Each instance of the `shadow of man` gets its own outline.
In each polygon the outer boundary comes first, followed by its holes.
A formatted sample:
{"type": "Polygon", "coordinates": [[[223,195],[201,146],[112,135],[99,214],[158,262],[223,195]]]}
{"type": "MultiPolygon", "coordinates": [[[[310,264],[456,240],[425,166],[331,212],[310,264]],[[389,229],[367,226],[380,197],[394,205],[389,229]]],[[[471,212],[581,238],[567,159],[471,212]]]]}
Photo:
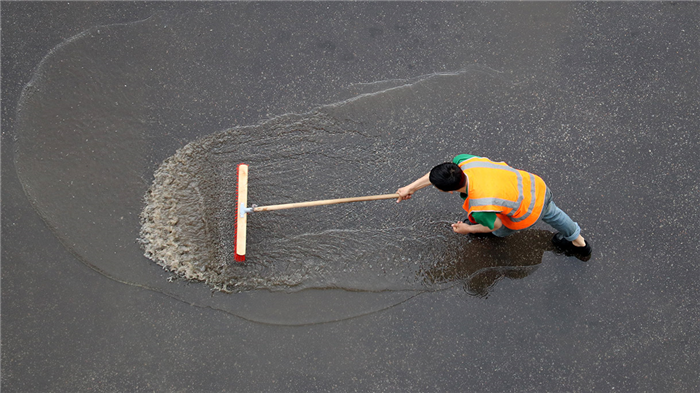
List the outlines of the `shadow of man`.
{"type": "Polygon", "coordinates": [[[434,285],[456,282],[461,282],[465,291],[471,295],[481,297],[487,297],[490,289],[499,281],[504,278],[521,279],[533,273],[541,262],[545,251],[556,251],[551,241],[552,232],[539,229],[529,229],[504,238],[499,238],[491,236],[472,236],[470,241],[452,241],[446,250],[443,260],[426,269],[422,269],[419,273],[427,284],[434,285]]]}

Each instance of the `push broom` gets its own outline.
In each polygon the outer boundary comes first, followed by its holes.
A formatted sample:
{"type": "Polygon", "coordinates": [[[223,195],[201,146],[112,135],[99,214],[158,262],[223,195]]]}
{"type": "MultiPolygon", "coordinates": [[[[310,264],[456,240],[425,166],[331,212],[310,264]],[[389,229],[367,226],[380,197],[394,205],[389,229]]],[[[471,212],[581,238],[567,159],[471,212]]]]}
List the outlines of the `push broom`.
{"type": "Polygon", "coordinates": [[[248,165],[244,164],[239,164],[237,169],[238,179],[237,200],[236,204],[237,208],[234,250],[235,254],[235,260],[239,262],[245,261],[246,247],[246,239],[247,217],[247,213],[279,210],[304,207],[308,207],[356,202],[390,199],[399,198],[399,194],[387,194],[357,197],[334,199],[312,201],[273,205],[247,207],[248,177],[248,165]]]}

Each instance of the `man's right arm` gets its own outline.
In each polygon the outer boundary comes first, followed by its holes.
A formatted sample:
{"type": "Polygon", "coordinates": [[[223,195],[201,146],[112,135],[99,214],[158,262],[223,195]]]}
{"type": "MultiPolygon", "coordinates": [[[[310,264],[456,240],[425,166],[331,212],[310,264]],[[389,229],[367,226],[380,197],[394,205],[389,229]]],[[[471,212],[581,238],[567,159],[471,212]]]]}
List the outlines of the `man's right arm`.
{"type": "Polygon", "coordinates": [[[399,202],[405,200],[410,199],[414,192],[431,185],[429,178],[430,172],[428,173],[407,186],[398,189],[396,193],[398,193],[399,197],[396,202],[399,202]]]}

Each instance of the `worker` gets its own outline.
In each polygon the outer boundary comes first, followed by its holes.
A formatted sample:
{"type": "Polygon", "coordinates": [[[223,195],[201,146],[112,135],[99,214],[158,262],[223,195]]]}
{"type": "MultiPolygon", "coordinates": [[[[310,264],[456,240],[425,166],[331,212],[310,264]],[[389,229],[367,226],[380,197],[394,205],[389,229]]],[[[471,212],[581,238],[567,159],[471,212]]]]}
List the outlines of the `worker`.
{"type": "Polygon", "coordinates": [[[460,154],[451,161],[435,166],[430,172],[408,185],[397,190],[398,202],[410,199],[415,192],[432,184],[441,191],[450,193],[459,192],[464,201],[463,207],[467,214],[464,220],[452,224],[453,232],[461,234],[491,233],[496,236],[503,237],[531,227],[537,222],[541,220],[550,225],[558,231],[552,239],[553,244],[563,253],[584,260],[589,259],[592,252],[591,244],[582,237],[580,226],[555,204],[550,190],[539,176],[510,167],[504,162],[495,162],[483,157],[466,154],[460,154]]]}

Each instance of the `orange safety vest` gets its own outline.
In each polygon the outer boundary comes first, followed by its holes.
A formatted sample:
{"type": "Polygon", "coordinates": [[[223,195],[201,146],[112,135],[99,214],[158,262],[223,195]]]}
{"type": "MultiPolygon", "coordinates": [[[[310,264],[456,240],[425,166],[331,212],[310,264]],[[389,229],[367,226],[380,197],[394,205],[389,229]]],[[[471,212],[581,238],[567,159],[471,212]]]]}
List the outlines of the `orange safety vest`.
{"type": "Polygon", "coordinates": [[[464,203],[463,207],[468,213],[471,221],[471,214],[475,212],[495,212],[507,228],[514,230],[519,230],[527,228],[534,224],[539,218],[544,206],[546,190],[546,184],[539,176],[510,167],[504,162],[494,162],[486,158],[474,157],[459,163],[460,167],[468,178],[467,198],[464,203]]]}

